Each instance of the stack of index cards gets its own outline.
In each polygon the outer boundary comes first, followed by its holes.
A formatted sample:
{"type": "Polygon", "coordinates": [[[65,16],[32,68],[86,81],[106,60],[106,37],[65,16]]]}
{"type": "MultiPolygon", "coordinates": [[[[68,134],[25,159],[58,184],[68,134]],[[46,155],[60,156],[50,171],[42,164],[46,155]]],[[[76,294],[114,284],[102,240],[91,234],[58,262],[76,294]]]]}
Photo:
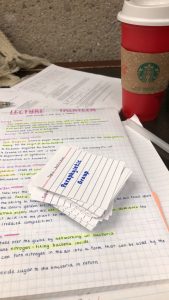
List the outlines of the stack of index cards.
{"type": "Polygon", "coordinates": [[[91,230],[100,222],[104,220],[108,220],[112,213],[114,199],[122,188],[131,174],[131,170],[125,167],[125,162],[116,160],[93,154],[73,146],[68,146],[66,145],[61,147],[48,163],[43,167],[39,173],[32,178],[29,188],[32,199],[49,203],[56,207],[59,210],[89,230],[91,230]]]}

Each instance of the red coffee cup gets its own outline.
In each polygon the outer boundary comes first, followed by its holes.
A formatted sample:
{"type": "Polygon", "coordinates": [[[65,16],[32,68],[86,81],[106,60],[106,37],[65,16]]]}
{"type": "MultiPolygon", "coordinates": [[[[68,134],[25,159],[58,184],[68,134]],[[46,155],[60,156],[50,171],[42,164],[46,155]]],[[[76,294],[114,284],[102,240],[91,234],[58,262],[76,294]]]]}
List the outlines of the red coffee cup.
{"type": "Polygon", "coordinates": [[[126,118],[130,118],[134,113],[143,121],[154,120],[158,115],[168,82],[169,77],[167,67],[169,70],[169,0],[154,1],[152,0],[125,0],[122,11],[118,15],[118,19],[122,22],[121,26],[122,40],[122,52],[124,56],[122,60],[122,110],[123,114],[126,118]],[[127,60],[131,60],[129,69],[127,60]]]}

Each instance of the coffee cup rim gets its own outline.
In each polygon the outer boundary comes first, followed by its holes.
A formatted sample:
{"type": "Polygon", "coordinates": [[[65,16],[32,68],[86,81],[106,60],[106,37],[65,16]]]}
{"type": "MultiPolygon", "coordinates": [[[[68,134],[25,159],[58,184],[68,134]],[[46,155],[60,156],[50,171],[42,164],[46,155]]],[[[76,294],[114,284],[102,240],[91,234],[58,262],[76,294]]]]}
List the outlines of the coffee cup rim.
{"type": "Polygon", "coordinates": [[[165,0],[154,3],[152,0],[147,0],[144,2],[141,0],[125,0],[124,3],[122,10],[118,13],[118,20],[124,23],[133,24],[133,25],[152,26],[169,26],[169,0],[165,0]]]}

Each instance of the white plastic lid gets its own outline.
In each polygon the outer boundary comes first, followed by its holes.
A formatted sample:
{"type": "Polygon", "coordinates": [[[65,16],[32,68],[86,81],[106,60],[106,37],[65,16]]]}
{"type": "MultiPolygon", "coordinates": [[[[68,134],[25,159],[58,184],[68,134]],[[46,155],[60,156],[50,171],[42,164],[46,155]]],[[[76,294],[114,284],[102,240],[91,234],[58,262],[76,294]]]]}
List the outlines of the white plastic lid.
{"type": "Polygon", "coordinates": [[[124,3],[122,10],[118,15],[118,20],[125,23],[138,25],[153,26],[165,26],[169,25],[169,0],[125,0],[124,3]]]}

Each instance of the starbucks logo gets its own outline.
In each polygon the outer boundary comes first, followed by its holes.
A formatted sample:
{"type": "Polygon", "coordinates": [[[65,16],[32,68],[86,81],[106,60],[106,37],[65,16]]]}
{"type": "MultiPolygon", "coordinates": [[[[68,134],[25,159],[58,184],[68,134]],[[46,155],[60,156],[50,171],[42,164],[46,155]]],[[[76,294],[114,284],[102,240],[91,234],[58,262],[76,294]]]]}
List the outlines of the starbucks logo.
{"type": "Polygon", "coordinates": [[[140,80],[140,81],[149,83],[155,81],[157,79],[160,72],[160,68],[157,64],[153,63],[145,63],[139,66],[138,71],[137,70],[138,77],[140,80]]]}

